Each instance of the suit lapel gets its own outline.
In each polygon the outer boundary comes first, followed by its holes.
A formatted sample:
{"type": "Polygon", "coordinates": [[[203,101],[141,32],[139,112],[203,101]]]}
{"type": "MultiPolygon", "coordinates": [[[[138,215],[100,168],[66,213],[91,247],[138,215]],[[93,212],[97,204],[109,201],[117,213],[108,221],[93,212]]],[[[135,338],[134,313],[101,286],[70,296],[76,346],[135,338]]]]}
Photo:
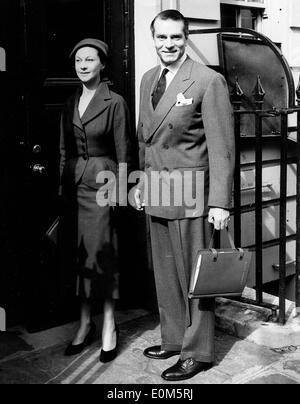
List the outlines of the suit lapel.
{"type": "Polygon", "coordinates": [[[161,70],[161,68],[162,67],[158,66],[154,73],[153,77],[151,79],[151,86],[149,87],[150,91],[149,95],[147,92],[147,101],[149,102],[149,106],[152,113],[154,113],[154,111],[152,101],[152,96],[157,85],[159,78],[161,70]]]}
{"type": "MultiPolygon", "coordinates": [[[[184,94],[191,86],[195,82],[191,78],[191,71],[194,63],[189,57],[184,63],[179,70],[157,106],[157,107],[153,114],[153,118],[151,122],[149,127],[150,129],[146,136],[145,140],[148,141],[155,133],[161,125],[172,108],[176,104],[177,98],[177,94],[182,93],[184,94]]],[[[152,91],[150,97],[150,104],[152,96],[151,98],[152,91]]]]}
{"type": "Polygon", "coordinates": [[[72,105],[73,119],[73,125],[74,125],[83,131],[84,130],[81,119],[80,119],[78,107],[79,99],[81,95],[82,91],[82,88],[79,88],[76,93],[74,97],[74,100],[72,105]]]}
{"type": "Polygon", "coordinates": [[[142,120],[145,127],[149,128],[151,123],[153,119],[154,110],[152,104],[152,94],[156,85],[158,81],[160,71],[160,67],[158,66],[159,67],[153,69],[153,71],[145,82],[142,88],[141,89],[141,108],[140,108],[142,120]]]}

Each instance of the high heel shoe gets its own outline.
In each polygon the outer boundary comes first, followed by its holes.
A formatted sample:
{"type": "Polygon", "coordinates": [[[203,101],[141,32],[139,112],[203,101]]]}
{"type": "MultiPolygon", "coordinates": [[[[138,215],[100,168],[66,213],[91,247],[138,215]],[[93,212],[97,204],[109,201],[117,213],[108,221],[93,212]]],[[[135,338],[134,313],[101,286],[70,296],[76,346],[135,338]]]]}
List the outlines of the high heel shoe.
{"type": "Polygon", "coordinates": [[[100,353],[99,360],[99,361],[103,363],[107,363],[112,361],[116,358],[118,354],[118,350],[119,336],[120,332],[118,326],[116,326],[116,347],[113,349],[109,351],[105,351],[102,349],[100,353]]]}
{"type": "Polygon", "coordinates": [[[91,321],[91,326],[89,331],[84,340],[81,344],[74,345],[71,343],[69,344],[64,353],[65,356],[70,356],[77,355],[80,353],[88,346],[93,342],[96,332],[96,325],[92,322],[91,321]]]}

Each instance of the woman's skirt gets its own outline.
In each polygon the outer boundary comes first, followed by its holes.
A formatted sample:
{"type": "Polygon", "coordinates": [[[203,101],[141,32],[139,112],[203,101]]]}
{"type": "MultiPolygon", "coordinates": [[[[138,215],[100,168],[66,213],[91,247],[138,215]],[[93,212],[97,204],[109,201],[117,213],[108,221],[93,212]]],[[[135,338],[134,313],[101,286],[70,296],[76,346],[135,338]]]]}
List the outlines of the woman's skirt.
{"type": "Polygon", "coordinates": [[[119,299],[118,283],[119,275],[118,271],[117,236],[116,231],[115,208],[108,206],[103,207],[98,205],[96,199],[97,190],[88,186],[84,183],[80,183],[72,189],[63,189],[63,214],[61,220],[61,242],[63,250],[64,261],[71,271],[75,269],[76,273],[76,285],[77,295],[89,299],[119,299]]]}

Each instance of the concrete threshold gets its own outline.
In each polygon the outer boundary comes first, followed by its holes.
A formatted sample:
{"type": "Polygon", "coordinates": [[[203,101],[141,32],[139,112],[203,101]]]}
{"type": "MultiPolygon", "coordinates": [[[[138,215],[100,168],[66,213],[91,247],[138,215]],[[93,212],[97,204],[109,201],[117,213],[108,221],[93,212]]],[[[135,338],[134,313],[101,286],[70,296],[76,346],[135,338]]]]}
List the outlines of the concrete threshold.
{"type": "MultiPolygon", "coordinates": [[[[242,339],[245,339],[256,344],[274,349],[282,349],[290,347],[300,347],[300,317],[296,310],[294,302],[286,300],[286,324],[282,325],[272,322],[270,318],[271,311],[268,309],[245,303],[223,298],[218,298],[216,310],[216,324],[218,328],[225,332],[242,339]]],[[[265,293],[263,295],[263,302],[279,306],[279,298],[265,293]]],[[[256,297],[256,293],[254,289],[246,288],[242,297],[255,301],[256,297]]]]}

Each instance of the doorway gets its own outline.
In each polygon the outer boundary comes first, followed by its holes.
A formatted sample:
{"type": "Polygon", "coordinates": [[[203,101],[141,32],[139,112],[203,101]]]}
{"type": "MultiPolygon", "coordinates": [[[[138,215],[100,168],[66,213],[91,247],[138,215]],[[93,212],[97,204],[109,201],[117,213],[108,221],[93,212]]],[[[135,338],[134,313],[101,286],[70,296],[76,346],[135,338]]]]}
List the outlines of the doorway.
{"type": "Polygon", "coordinates": [[[134,65],[133,0],[1,0],[0,48],[5,56],[5,69],[0,70],[1,105],[0,114],[0,179],[1,183],[0,218],[0,240],[1,258],[0,281],[0,306],[6,308],[8,324],[25,323],[29,329],[45,328],[71,318],[74,305],[69,288],[73,280],[62,280],[57,264],[55,251],[45,237],[45,233],[59,213],[58,187],[59,183],[59,131],[61,110],[65,101],[76,89],[78,85],[73,66],[68,56],[75,43],[86,37],[95,37],[105,41],[110,45],[111,53],[109,72],[113,90],[124,96],[131,111],[133,129],[135,124],[134,65]]]}

